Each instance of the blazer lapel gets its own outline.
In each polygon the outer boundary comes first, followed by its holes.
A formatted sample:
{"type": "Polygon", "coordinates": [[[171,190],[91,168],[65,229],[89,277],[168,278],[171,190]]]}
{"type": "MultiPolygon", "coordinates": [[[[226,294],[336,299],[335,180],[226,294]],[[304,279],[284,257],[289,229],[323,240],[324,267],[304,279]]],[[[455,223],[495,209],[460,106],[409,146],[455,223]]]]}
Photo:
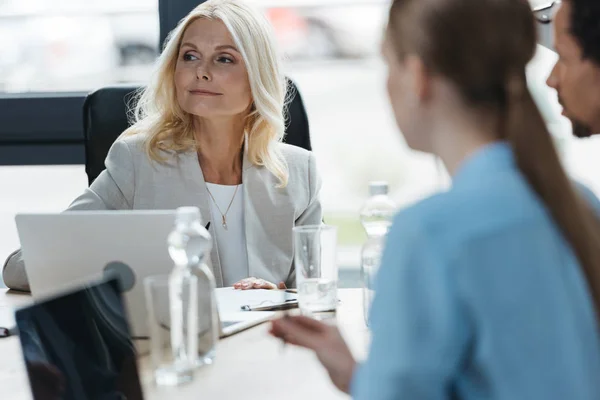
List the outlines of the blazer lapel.
{"type": "Polygon", "coordinates": [[[256,259],[255,252],[251,251],[255,248],[254,237],[255,237],[251,228],[255,224],[261,219],[254,211],[251,199],[252,194],[252,190],[250,182],[253,178],[255,171],[250,171],[250,169],[254,169],[254,167],[249,161],[247,157],[247,138],[245,147],[244,145],[244,150],[242,168],[243,195],[244,207],[244,231],[246,239],[246,251],[248,258],[248,276],[255,276],[253,265],[261,261],[256,259]]]}
{"type": "MultiPolygon", "coordinates": [[[[206,186],[205,180],[199,162],[197,154],[194,150],[184,154],[185,160],[185,165],[184,169],[188,171],[193,171],[191,178],[193,181],[190,186],[193,190],[194,203],[199,209],[202,217],[202,221],[205,226],[210,220],[211,226],[221,221],[212,221],[212,217],[210,205],[210,198],[206,186]]],[[[210,256],[213,272],[217,287],[223,287],[223,276],[218,253],[218,249],[215,235],[211,233],[213,243],[210,256]]]]}
{"type": "Polygon", "coordinates": [[[249,275],[266,279],[276,283],[287,280],[292,264],[292,230],[294,222],[294,211],[289,200],[283,199],[280,189],[276,188],[277,179],[263,167],[257,167],[251,164],[244,153],[243,164],[244,216],[246,243],[248,257],[249,275]]]}

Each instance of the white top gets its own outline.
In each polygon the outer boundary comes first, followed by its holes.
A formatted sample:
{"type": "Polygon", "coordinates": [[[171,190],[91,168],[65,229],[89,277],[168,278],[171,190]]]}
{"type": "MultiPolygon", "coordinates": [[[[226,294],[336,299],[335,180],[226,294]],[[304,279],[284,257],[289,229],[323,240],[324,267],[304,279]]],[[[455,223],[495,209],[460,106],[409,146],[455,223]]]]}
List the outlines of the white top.
{"type": "Polygon", "coordinates": [[[235,185],[231,186],[206,183],[208,189],[214,198],[218,205],[218,210],[212,199],[209,199],[211,212],[211,224],[209,230],[211,234],[215,235],[218,253],[220,260],[223,277],[223,286],[230,286],[242,279],[247,278],[249,273],[248,258],[246,243],[243,198],[243,184],[237,186],[237,193],[235,185]],[[229,210],[226,214],[227,229],[225,229],[222,223],[222,216],[219,210],[225,213],[233,197],[233,201],[229,210]]]}

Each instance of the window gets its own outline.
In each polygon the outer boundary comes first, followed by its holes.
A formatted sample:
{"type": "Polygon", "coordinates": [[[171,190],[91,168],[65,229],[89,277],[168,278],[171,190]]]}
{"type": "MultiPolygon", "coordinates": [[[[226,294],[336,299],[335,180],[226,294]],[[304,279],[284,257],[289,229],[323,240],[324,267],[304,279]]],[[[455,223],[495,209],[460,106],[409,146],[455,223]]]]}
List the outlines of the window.
{"type": "Polygon", "coordinates": [[[0,0],[0,122],[0,184],[3,189],[0,198],[0,258],[3,262],[7,255],[18,247],[18,238],[13,216],[19,212],[57,212],[63,210],[88,185],[83,164],[82,104],[86,93],[98,87],[121,82],[135,83],[146,81],[159,48],[158,0],[0,0]]]}
{"type": "Polygon", "coordinates": [[[158,54],[159,36],[157,0],[0,0],[0,92],[12,93],[50,91],[87,91],[100,86],[120,82],[144,81],[149,74],[151,63],[158,54]]]}
{"type": "MultiPolygon", "coordinates": [[[[339,264],[345,274],[354,271],[355,283],[360,263],[360,249],[366,237],[359,221],[359,211],[368,194],[369,180],[387,180],[390,184],[391,195],[401,207],[443,187],[447,178],[431,156],[417,153],[408,149],[396,127],[385,89],[386,69],[380,56],[381,40],[386,21],[389,1],[329,1],[314,7],[300,7],[278,10],[272,14],[293,15],[299,23],[280,23],[286,30],[283,37],[297,40],[291,48],[295,53],[290,57],[290,47],[282,46],[288,55],[287,73],[299,86],[308,111],[313,147],[323,179],[322,199],[326,222],[338,226],[339,264]]],[[[275,19],[275,28],[279,25],[275,19]]]]}

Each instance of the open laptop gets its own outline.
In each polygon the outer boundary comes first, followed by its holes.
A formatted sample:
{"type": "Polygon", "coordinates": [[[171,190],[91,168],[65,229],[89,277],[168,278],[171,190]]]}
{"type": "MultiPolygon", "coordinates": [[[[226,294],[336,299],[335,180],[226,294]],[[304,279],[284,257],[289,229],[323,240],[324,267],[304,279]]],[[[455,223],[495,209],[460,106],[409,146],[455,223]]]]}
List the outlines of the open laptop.
{"type": "Polygon", "coordinates": [[[117,280],[114,278],[92,283],[19,310],[15,313],[15,317],[25,363],[34,400],[57,399],[119,399],[142,400],[143,394],[140,383],[136,360],[136,353],[128,327],[127,318],[117,280]]]}
{"type": "MultiPolygon", "coordinates": [[[[48,297],[103,276],[107,273],[117,273],[123,289],[133,337],[138,338],[148,337],[146,304],[144,295],[143,280],[148,276],[170,273],[173,263],[168,253],[167,238],[174,226],[175,210],[151,210],[137,211],[78,211],[49,214],[18,214],[15,218],[32,295],[37,299],[48,297]]],[[[263,322],[273,317],[273,312],[231,312],[227,310],[219,315],[222,329],[221,336],[227,336],[263,322]]]]}

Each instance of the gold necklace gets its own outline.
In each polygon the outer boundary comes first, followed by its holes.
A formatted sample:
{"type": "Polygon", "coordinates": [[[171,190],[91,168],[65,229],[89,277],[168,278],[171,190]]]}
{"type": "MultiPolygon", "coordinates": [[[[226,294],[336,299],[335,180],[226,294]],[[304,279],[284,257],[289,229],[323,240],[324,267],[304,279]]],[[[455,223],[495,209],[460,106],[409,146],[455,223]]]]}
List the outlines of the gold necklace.
{"type": "Polygon", "coordinates": [[[217,208],[222,217],[222,225],[225,230],[228,230],[226,217],[231,207],[237,193],[239,186],[240,185],[237,185],[232,198],[229,204],[225,213],[222,212],[215,199],[208,187],[208,185],[206,185],[206,187],[207,191],[213,202],[217,208]]]}

